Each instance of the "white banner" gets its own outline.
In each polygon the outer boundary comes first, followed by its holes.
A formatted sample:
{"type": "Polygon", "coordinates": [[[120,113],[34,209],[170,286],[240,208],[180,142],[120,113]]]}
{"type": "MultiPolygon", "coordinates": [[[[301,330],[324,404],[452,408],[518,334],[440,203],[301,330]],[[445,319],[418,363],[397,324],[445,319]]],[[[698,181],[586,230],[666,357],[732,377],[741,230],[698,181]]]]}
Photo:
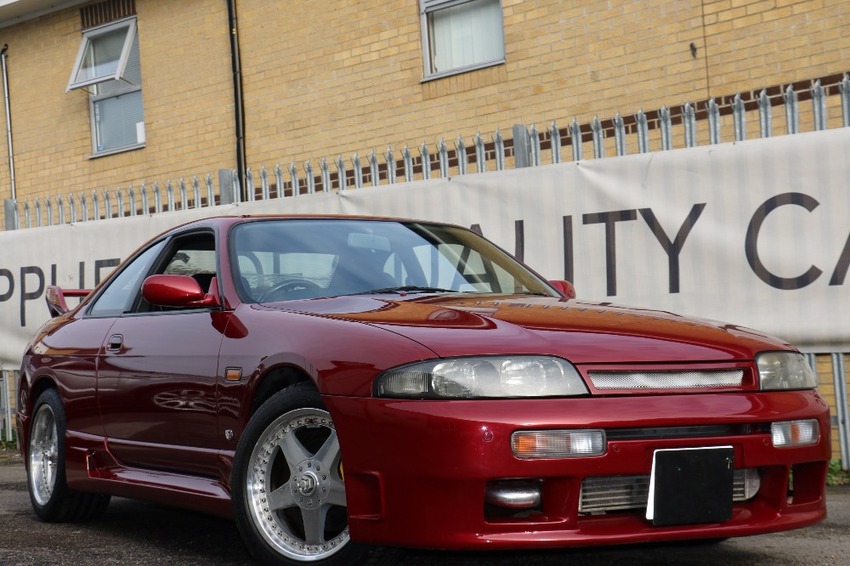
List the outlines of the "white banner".
{"type": "Polygon", "coordinates": [[[53,283],[72,288],[91,288],[144,241],[169,227],[207,215],[283,213],[362,214],[432,219],[474,227],[550,279],[572,279],[580,298],[653,308],[724,321],[773,333],[808,351],[850,351],[850,186],[850,128],[736,143],[489,173],[202,209],[0,233],[0,363],[3,369],[17,369],[25,344],[49,315],[43,298],[45,286],[53,283]]]}

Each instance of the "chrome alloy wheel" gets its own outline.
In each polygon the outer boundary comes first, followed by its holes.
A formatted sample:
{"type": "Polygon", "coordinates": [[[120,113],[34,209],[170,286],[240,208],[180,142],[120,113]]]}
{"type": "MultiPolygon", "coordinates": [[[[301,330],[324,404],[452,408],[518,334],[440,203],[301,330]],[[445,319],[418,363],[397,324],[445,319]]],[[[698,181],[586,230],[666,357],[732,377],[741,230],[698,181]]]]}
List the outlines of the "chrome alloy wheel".
{"type": "Polygon", "coordinates": [[[52,408],[46,403],[39,407],[33,420],[28,456],[29,475],[32,495],[38,504],[47,505],[56,486],[58,457],[59,448],[55,415],[52,408]]]}
{"type": "Polygon", "coordinates": [[[350,539],[347,521],[345,490],[341,469],[340,450],[336,432],[329,413],[318,408],[302,408],[290,411],[277,418],[261,434],[250,456],[246,486],[246,497],[251,519],[267,543],[288,558],[302,562],[323,560],[333,555],[344,547],[350,539]]]}

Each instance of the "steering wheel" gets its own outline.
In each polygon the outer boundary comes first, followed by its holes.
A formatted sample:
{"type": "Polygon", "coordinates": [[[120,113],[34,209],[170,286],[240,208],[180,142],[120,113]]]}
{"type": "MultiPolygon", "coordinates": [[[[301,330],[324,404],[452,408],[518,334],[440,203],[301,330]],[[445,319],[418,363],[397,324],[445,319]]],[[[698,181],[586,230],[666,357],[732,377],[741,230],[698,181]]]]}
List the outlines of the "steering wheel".
{"type": "Polygon", "coordinates": [[[282,299],[286,298],[291,299],[304,297],[291,296],[287,296],[291,293],[320,289],[322,288],[312,281],[304,279],[290,279],[276,284],[263,293],[257,301],[261,303],[272,299],[269,299],[278,294],[282,295],[282,299]]]}

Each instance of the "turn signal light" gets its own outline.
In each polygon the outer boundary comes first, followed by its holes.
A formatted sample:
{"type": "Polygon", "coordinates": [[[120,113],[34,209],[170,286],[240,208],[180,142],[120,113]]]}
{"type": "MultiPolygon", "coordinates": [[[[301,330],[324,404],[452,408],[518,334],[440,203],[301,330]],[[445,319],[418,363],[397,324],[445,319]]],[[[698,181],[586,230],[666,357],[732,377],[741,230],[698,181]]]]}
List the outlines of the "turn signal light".
{"type": "Polygon", "coordinates": [[[800,420],[771,423],[772,442],[775,447],[785,447],[804,446],[816,444],[819,438],[819,425],[817,420],[813,419],[800,420]]]}
{"type": "Polygon", "coordinates": [[[541,431],[520,431],[514,432],[511,439],[513,452],[516,457],[525,459],[564,458],[586,456],[596,456],[604,454],[606,449],[605,430],[543,430],[541,431]]]}

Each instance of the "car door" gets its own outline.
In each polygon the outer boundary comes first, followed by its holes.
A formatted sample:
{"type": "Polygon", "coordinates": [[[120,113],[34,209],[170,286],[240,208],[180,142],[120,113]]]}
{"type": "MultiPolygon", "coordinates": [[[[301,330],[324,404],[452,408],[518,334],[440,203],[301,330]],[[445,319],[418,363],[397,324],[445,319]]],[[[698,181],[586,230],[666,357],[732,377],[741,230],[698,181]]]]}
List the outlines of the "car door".
{"type": "MultiPolygon", "coordinates": [[[[168,308],[151,305],[140,296],[140,285],[134,291],[132,305],[117,319],[104,339],[98,377],[98,402],[110,452],[122,463],[129,466],[213,477],[217,475],[217,450],[225,436],[217,434],[217,407],[216,390],[217,358],[222,336],[213,324],[214,308],[168,308]]],[[[183,234],[167,242],[149,273],[165,273],[190,275],[208,285],[216,271],[215,237],[212,232],[183,234]]]]}

